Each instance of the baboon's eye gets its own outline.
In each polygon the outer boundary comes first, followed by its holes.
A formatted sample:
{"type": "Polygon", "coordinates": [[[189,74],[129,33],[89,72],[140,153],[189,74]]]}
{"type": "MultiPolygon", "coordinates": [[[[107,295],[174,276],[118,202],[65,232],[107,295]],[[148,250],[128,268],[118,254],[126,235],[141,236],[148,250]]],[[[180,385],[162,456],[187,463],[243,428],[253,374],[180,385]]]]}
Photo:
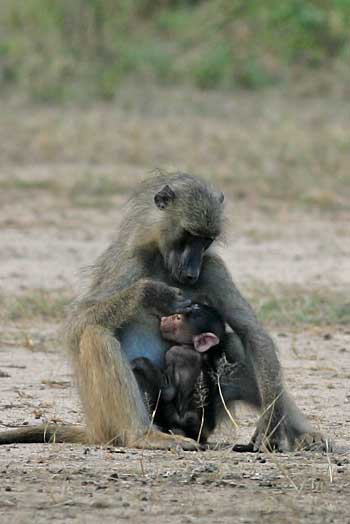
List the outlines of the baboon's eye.
{"type": "Polygon", "coordinates": [[[209,237],[205,237],[199,234],[194,234],[184,230],[183,233],[182,241],[185,243],[191,243],[195,240],[201,242],[203,246],[203,249],[206,250],[209,248],[212,243],[214,239],[209,237]]]}
{"type": "Polygon", "coordinates": [[[203,238],[203,243],[205,251],[206,250],[209,248],[213,241],[213,239],[211,238],[203,238]]]}

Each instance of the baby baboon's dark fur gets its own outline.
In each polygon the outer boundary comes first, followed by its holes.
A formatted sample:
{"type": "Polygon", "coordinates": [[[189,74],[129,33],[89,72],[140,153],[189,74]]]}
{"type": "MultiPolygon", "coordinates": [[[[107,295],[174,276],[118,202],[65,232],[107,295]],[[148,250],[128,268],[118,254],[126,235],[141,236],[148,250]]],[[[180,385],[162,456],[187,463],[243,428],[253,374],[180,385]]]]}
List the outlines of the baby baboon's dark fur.
{"type": "Polygon", "coordinates": [[[148,359],[143,357],[135,359],[130,363],[155,424],[164,431],[192,438],[202,443],[206,442],[208,435],[215,429],[217,406],[216,398],[218,391],[215,377],[217,372],[217,363],[221,360],[225,347],[226,334],[224,321],[216,310],[207,304],[194,304],[183,313],[166,317],[161,320],[160,330],[163,337],[175,344],[165,353],[165,366],[163,371],[148,359]]]}
{"type": "MultiPolygon", "coordinates": [[[[212,303],[239,337],[242,344],[233,344],[226,349],[227,360],[241,360],[242,375],[224,388],[226,402],[241,400],[254,404],[262,412],[252,441],[254,448],[281,448],[286,436],[292,448],[299,445],[312,446],[315,442],[324,447],[324,438],[313,429],[284,390],[281,369],[273,342],[259,322],[251,308],[235,286],[222,260],[209,246],[220,234],[222,229],[223,195],[214,191],[201,179],[182,173],[159,173],[140,184],[130,201],[120,228],[118,237],[100,257],[92,269],[90,285],[72,307],[66,328],[68,346],[74,365],[87,424],[86,440],[95,443],[113,442],[120,445],[163,448],[178,445],[177,437],[150,430],[148,415],[129,363],[134,358],[145,356],[161,364],[166,347],[159,338],[159,316],[170,314],[187,306],[190,301],[201,301],[197,297],[201,295],[209,296],[212,303]]],[[[73,427],[66,440],[83,441],[81,431],[73,427]]],[[[181,446],[193,448],[193,441],[182,437],[181,446]]],[[[7,442],[21,441],[18,431],[14,440],[8,431],[7,442]]],[[[2,432],[2,442],[7,441],[2,432]]]]}

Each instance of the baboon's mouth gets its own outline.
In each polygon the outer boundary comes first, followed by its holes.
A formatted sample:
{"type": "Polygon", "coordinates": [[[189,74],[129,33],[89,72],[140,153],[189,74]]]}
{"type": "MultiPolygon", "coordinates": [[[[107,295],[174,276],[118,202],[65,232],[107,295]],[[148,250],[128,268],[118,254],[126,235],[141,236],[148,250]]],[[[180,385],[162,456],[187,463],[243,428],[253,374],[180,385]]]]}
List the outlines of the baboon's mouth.
{"type": "Polygon", "coordinates": [[[200,275],[201,267],[201,260],[198,268],[196,264],[192,264],[190,268],[188,264],[184,265],[181,260],[180,263],[174,253],[175,252],[171,252],[170,255],[165,258],[165,264],[169,272],[172,276],[174,280],[182,284],[187,285],[192,285],[196,283],[200,275]]]}
{"type": "Polygon", "coordinates": [[[191,271],[192,272],[187,272],[182,269],[179,269],[176,276],[177,280],[181,283],[187,285],[193,285],[198,281],[200,274],[200,269],[191,271]]]}
{"type": "Polygon", "coordinates": [[[199,277],[195,276],[188,277],[188,276],[181,275],[179,279],[179,281],[183,284],[189,285],[193,285],[197,282],[199,277]]]}

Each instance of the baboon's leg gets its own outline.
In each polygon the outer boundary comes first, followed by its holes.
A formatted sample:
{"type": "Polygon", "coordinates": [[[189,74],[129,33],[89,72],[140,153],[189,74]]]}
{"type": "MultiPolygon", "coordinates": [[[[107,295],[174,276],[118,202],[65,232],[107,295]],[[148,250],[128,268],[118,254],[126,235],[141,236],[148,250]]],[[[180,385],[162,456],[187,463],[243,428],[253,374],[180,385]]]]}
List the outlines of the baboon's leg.
{"type": "Polygon", "coordinates": [[[90,441],[96,443],[111,443],[117,445],[125,445],[129,447],[167,449],[179,446],[187,450],[197,449],[196,444],[193,440],[177,436],[164,434],[151,428],[149,419],[135,378],[129,364],[123,354],[119,343],[107,329],[99,326],[88,326],[83,333],[80,344],[80,353],[76,363],[78,380],[81,397],[86,416],[89,436],[90,441]]]}
{"type": "Polygon", "coordinates": [[[84,410],[86,415],[88,430],[92,442],[106,443],[108,442],[125,445],[130,437],[141,436],[148,426],[148,417],[134,376],[121,350],[119,342],[111,334],[108,330],[99,326],[88,326],[81,337],[79,359],[77,363],[78,382],[84,410]]]}
{"type": "Polygon", "coordinates": [[[224,366],[222,370],[218,369],[218,376],[225,402],[242,401],[246,402],[259,409],[261,406],[261,400],[257,381],[251,361],[245,350],[241,340],[235,333],[228,333],[226,336],[224,353],[228,363],[227,368],[224,366]]]}
{"type": "MultiPolygon", "coordinates": [[[[259,410],[263,410],[263,404],[261,396],[261,389],[251,356],[245,349],[241,340],[236,333],[230,333],[227,337],[225,347],[225,354],[228,362],[233,364],[232,372],[228,367],[228,376],[224,371],[222,379],[222,385],[221,387],[225,403],[229,404],[238,401],[244,401],[259,410]]],[[[283,428],[282,422],[271,418],[270,423],[266,424],[263,413],[257,425],[257,427],[249,444],[238,444],[234,446],[233,451],[250,452],[256,451],[265,447],[282,449],[282,443],[281,432],[283,428]],[[276,430],[278,430],[278,442],[273,438],[276,430]],[[273,424],[277,424],[276,428],[273,424]]],[[[225,411],[222,405],[221,397],[218,395],[217,403],[219,414],[222,418],[225,414],[225,411]]]]}
{"type": "Polygon", "coordinates": [[[216,257],[212,257],[204,263],[201,276],[203,283],[201,291],[211,297],[212,302],[224,315],[225,320],[240,338],[243,344],[246,357],[246,366],[248,374],[257,385],[261,402],[260,410],[261,414],[257,428],[253,438],[256,447],[275,449],[283,449],[286,435],[293,446],[299,441],[303,445],[309,441],[313,442],[318,434],[319,448],[328,449],[328,440],[314,430],[285,392],[281,368],[274,343],[271,338],[260,323],[251,307],[236,287],[222,260],[216,257]]]}
{"type": "MultiPolygon", "coordinates": [[[[231,377],[223,379],[222,390],[225,402],[244,401],[260,410],[262,406],[258,384],[252,363],[249,356],[245,353],[243,344],[238,336],[234,333],[228,335],[225,349],[225,353],[228,361],[236,364],[231,377]]],[[[326,449],[330,451],[332,448],[332,443],[323,437],[321,433],[314,430],[312,425],[298,408],[289,394],[283,389],[280,399],[284,410],[284,418],[280,420],[280,424],[283,435],[287,438],[289,444],[292,449],[326,449]]],[[[239,444],[234,446],[234,451],[257,451],[261,445],[269,447],[269,434],[264,435],[259,423],[249,445],[239,444]]],[[[218,397],[219,412],[222,417],[225,413],[220,403],[223,404],[218,397]]],[[[286,442],[281,441],[277,447],[282,450],[286,442]]],[[[274,428],[270,425],[270,431],[273,435],[274,428]]]]}

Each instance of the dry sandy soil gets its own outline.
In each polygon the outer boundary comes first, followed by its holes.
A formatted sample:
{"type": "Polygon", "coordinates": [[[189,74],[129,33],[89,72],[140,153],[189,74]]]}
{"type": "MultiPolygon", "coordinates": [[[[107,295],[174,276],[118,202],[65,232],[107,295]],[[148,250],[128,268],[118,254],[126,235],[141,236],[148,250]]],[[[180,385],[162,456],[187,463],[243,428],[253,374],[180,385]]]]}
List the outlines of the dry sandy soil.
{"type": "MultiPolygon", "coordinates": [[[[349,444],[350,402],[350,330],[349,321],[350,259],[349,152],[350,112],[345,99],[299,98],[283,94],[219,96],[186,92],[128,93],[108,107],[62,108],[27,107],[10,101],[2,110],[0,125],[0,239],[1,245],[0,428],[50,421],[80,423],[82,416],[72,377],[57,335],[65,302],[79,290],[78,269],[92,262],[108,244],[118,223],[128,191],[147,170],[157,165],[173,166],[203,173],[226,191],[228,222],[226,244],[220,248],[239,287],[247,293],[257,311],[264,311],[264,297],[278,297],[272,314],[265,319],[278,345],[289,389],[316,427],[335,440],[335,452],[327,454],[304,452],[284,454],[235,454],[229,448],[203,452],[165,452],[59,445],[13,445],[0,448],[0,521],[17,523],[42,522],[114,522],[119,519],[135,522],[305,522],[350,523],[350,448],[349,444]],[[303,296],[303,302],[286,302],[285,297],[303,296]],[[308,297],[313,297],[312,314],[309,318],[308,297]]],[[[240,406],[237,411],[240,427],[236,432],[229,424],[219,429],[214,439],[223,442],[245,442],[254,430],[255,414],[240,406]]]]}

